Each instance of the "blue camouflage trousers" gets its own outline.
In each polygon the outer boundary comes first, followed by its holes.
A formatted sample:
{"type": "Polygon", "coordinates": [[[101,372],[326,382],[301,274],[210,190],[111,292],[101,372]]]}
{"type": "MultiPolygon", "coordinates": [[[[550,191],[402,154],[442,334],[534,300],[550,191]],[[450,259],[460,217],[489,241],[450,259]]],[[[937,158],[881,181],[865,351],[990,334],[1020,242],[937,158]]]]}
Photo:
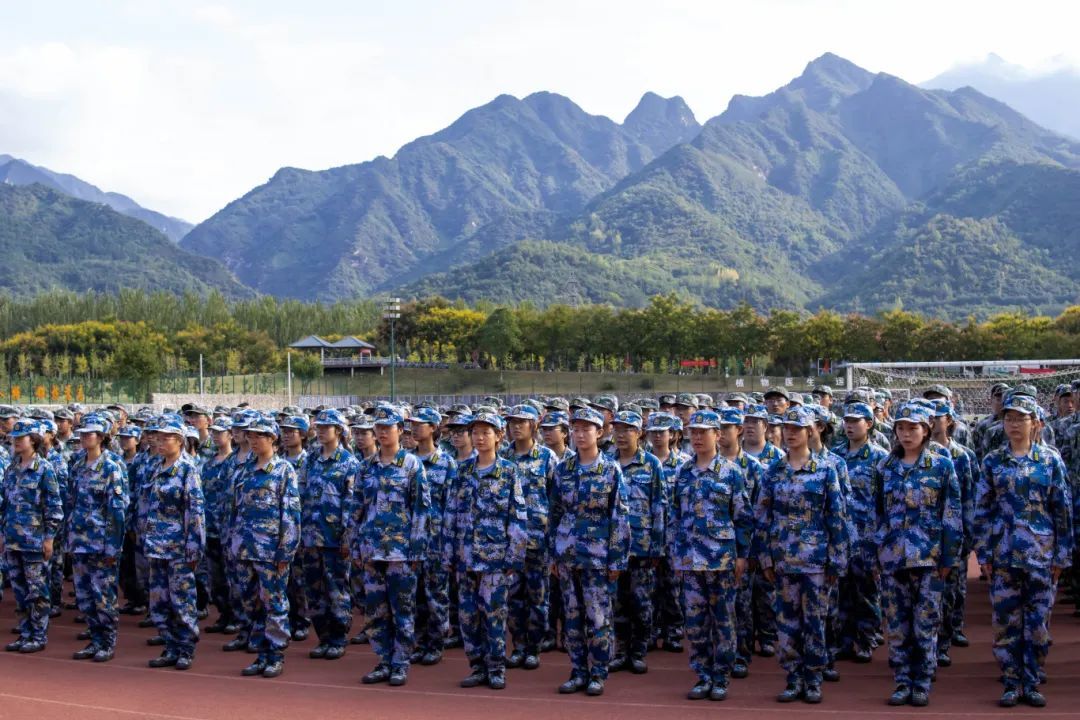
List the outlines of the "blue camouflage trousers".
{"type": "Polygon", "coordinates": [[[255,647],[261,660],[267,663],[273,663],[283,660],[284,652],[290,641],[288,619],[289,609],[286,591],[289,568],[282,570],[273,562],[244,561],[239,562],[238,573],[244,587],[245,615],[252,621],[248,642],[255,647]]]}
{"type": "MultiPolygon", "coordinates": [[[[287,584],[287,598],[289,602],[289,626],[292,633],[301,630],[307,630],[311,623],[309,619],[309,607],[306,588],[302,551],[298,551],[295,556],[290,566],[287,584]]],[[[351,591],[349,591],[350,610],[352,605],[351,591]]],[[[346,565],[352,565],[347,560],[346,565]]]]}
{"type": "Polygon", "coordinates": [[[85,616],[91,641],[99,649],[111,649],[115,648],[119,616],[116,605],[119,579],[117,558],[107,557],[101,554],[73,554],[73,571],[76,602],[80,612],[85,616]]]}
{"type": "Polygon", "coordinates": [[[941,601],[944,582],[939,576],[937,568],[911,568],[881,575],[881,596],[889,648],[889,665],[893,669],[895,684],[928,693],[937,664],[937,638],[941,623],[941,601]]]}
{"type": "Polygon", "coordinates": [[[656,578],[654,598],[654,614],[655,623],[654,633],[657,640],[671,641],[682,637],[684,620],[682,608],[681,587],[681,581],[676,577],[669,561],[665,558],[661,560],[656,572],[656,578]]]}
{"type": "Polygon", "coordinates": [[[547,628],[550,608],[549,593],[549,575],[550,563],[543,554],[530,551],[526,555],[524,570],[516,571],[510,576],[509,595],[509,627],[514,648],[522,651],[527,655],[539,655],[542,642],[547,628]]]}
{"type": "Polygon", "coordinates": [[[1051,643],[1049,621],[1056,591],[1049,569],[1030,570],[995,566],[990,579],[990,594],[992,605],[992,625],[994,632],[993,652],[1001,670],[1005,686],[1027,690],[1035,688],[1051,643]]]}
{"type": "Polygon", "coordinates": [[[499,674],[504,672],[510,579],[505,573],[458,572],[458,581],[460,597],[459,613],[464,647],[467,658],[473,666],[484,666],[489,674],[499,674]]]}
{"type": "Polygon", "coordinates": [[[938,640],[938,653],[947,653],[951,648],[954,633],[963,629],[966,601],[967,565],[966,561],[961,563],[960,567],[954,570],[945,581],[943,592],[942,624],[938,640]]]}
{"type": "Polygon", "coordinates": [[[345,648],[352,622],[352,602],[349,577],[351,561],[342,557],[339,548],[305,547],[300,552],[304,573],[303,580],[309,615],[320,643],[335,647],[345,648]]]}
{"type": "Polygon", "coordinates": [[[46,565],[50,598],[50,602],[53,607],[62,608],[64,603],[63,598],[63,590],[65,555],[65,543],[61,533],[54,541],[54,550],[51,558],[46,565]]]}
{"type": "Polygon", "coordinates": [[[736,656],[736,598],[739,591],[733,571],[683,571],[681,577],[685,624],[685,638],[690,644],[690,666],[700,680],[724,686],[728,684],[731,668],[736,656]]]}
{"type": "Polygon", "coordinates": [[[210,599],[222,618],[228,623],[232,622],[235,615],[231,599],[228,575],[229,569],[226,564],[220,539],[216,537],[207,537],[205,553],[203,561],[205,565],[210,599]]]}
{"type": "Polygon", "coordinates": [[[652,558],[630,557],[627,570],[621,573],[618,579],[616,595],[619,613],[625,618],[621,625],[616,620],[616,634],[620,650],[627,653],[631,658],[644,658],[647,653],[652,631],[654,614],[653,597],[655,592],[656,576],[652,558]]]}
{"type": "Polygon", "coordinates": [[[736,655],[739,660],[748,664],[752,661],[755,635],[754,622],[753,595],[754,574],[750,572],[744,572],[737,584],[734,613],[736,621],[736,655]]]}
{"type": "Polygon", "coordinates": [[[6,566],[16,603],[16,611],[19,618],[18,627],[20,638],[25,641],[46,643],[51,604],[44,556],[39,552],[27,552],[8,550],[5,554],[6,566]]]}
{"type": "Polygon", "coordinates": [[[381,664],[387,665],[394,669],[408,670],[411,655],[415,646],[415,602],[417,586],[417,573],[407,561],[368,561],[363,564],[364,589],[369,640],[373,651],[379,656],[381,664]]]}
{"type": "Polygon", "coordinates": [[[839,593],[839,635],[836,650],[855,652],[863,650],[870,652],[873,648],[872,639],[876,633],[880,632],[882,620],[878,582],[874,575],[875,560],[859,555],[853,555],[846,576],[840,578],[839,593]]]}
{"type": "Polygon", "coordinates": [[[149,594],[149,614],[165,644],[165,651],[178,656],[193,657],[199,634],[197,611],[197,595],[195,571],[187,562],[149,558],[150,573],[149,594]]]}
{"type": "Polygon", "coordinates": [[[416,623],[417,649],[423,653],[441,653],[449,633],[449,593],[450,577],[442,562],[434,559],[424,562],[418,581],[418,594],[416,608],[416,623]]]}
{"type": "Polygon", "coordinates": [[[226,540],[222,538],[223,550],[223,555],[229,592],[229,601],[235,623],[238,627],[238,639],[247,640],[252,632],[252,621],[246,611],[247,602],[245,596],[247,585],[247,575],[243,567],[244,562],[235,557],[234,553],[228,549],[226,540]]]}
{"type": "Polygon", "coordinates": [[[820,686],[822,674],[828,663],[828,655],[826,643],[826,626],[829,586],[824,573],[777,573],[776,578],[776,619],[778,635],[778,650],[780,665],[787,672],[787,683],[804,683],[808,686],[820,686]]]}
{"type": "Polygon", "coordinates": [[[777,643],[778,636],[776,610],[777,600],[775,583],[769,581],[760,570],[752,573],[751,583],[752,587],[752,602],[753,624],[755,637],[759,644],[763,645],[768,644],[773,645],[777,643]]]}
{"type": "Polygon", "coordinates": [[[572,665],[572,676],[580,678],[606,679],[611,658],[613,634],[613,620],[612,601],[616,584],[610,581],[608,571],[604,569],[576,568],[559,564],[557,570],[563,601],[565,643],[572,665]]]}

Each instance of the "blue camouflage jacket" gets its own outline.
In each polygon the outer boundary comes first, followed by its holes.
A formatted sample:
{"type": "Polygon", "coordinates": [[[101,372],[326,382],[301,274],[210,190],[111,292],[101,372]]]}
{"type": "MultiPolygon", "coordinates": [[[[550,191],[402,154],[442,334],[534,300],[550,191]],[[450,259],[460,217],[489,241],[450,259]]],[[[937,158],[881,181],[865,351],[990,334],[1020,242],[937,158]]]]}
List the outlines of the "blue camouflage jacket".
{"type": "Polygon", "coordinates": [[[201,470],[201,479],[204,495],[206,534],[208,538],[220,538],[224,529],[229,524],[232,505],[230,474],[232,467],[233,452],[227,457],[219,461],[212,458],[206,461],[201,470]]]}
{"type": "Polygon", "coordinates": [[[836,449],[837,454],[844,459],[847,468],[850,490],[847,500],[847,509],[853,535],[850,539],[852,544],[851,551],[853,555],[857,552],[864,560],[876,563],[876,547],[874,543],[874,535],[877,528],[875,499],[881,487],[882,477],[879,467],[888,454],[886,450],[869,441],[857,450],[852,451],[846,443],[836,449]]]}
{"type": "Polygon", "coordinates": [[[431,498],[431,512],[428,522],[428,534],[430,538],[429,551],[432,558],[439,557],[443,551],[441,543],[443,525],[448,502],[458,479],[458,465],[451,453],[444,452],[441,447],[437,447],[430,455],[421,459],[423,464],[431,498]]]}
{"type": "Polygon", "coordinates": [[[669,523],[666,530],[668,556],[673,569],[683,571],[733,571],[736,558],[747,558],[750,552],[754,528],[753,510],[745,480],[745,472],[740,466],[718,454],[706,469],[696,468],[696,457],[692,457],[681,465],[675,477],[674,502],[669,511],[669,523]]]}
{"type": "Polygon", "coordinates": [[[28,467],[22,468],[18,457],[13,457],[4,473],[3,493],[0,493],[0,519],[3,523],[4,548],[10,551],[41,553],[45,540],[54,540],[60,530],[64,518],[60,490],[52,463],[36,455],[28,467]]]}
{"type": "Polygon", "coordinates": [[[955,440],[951,440],[949,446],[941,448],[939,452],[946,454],[952,459],[960,488],[961,500],[961,513],[963,533],[963,546],[961,560],[965,560],[973,545],[974,497],[977,477],[979,473],[978,463],[974,452],[955,440]]]}
{"type": "Polygon", "coordinates": [[[126,473],[122,465],[107,453],[102,453],[93,463],[89,463],[83,454],[71,465],[70,480],[73,491],[74,504],[69,518],[67,548],[72,554],[98,554],[116,558],[122,551],[129,494],[126,473]]]}
{"type": "Polygon", "coordinates": [[[974,526],[974,543],[979,563],[1025,569],[1064,568],[1070,566],[1074,540],[1072,529],[1072,500],[1062,461],[1042,443],[1035,443],[1027,455],[1019,457],[1014,456],[1007,445],[992,451],[984,458],[976,492],[974,526]]]}
{"type": "Polygon", "coordinates": [[[300,533],[303,547],[339,548],[344,544],[345,520],[361,463],[347,450],[339,445],[330,456],[324,459],[319,451],[309,454],[300,471],[298,480],[301,490],[301,508],[300,533]]]}
{"type": "Polygon", "coordinates": [[[620,464],[627,497],[628,522],[630,531],[630,557],[662,558],[665,554],[665,522],[668,500],[664,479],[663,467],[655,456],[639,448],[630,462],[624,465],[620,464]]]}
{"type": "Polygon", "coordinates": [[[448,501],[443,532],[443,557],[452,571],[487,572],[500,572],[523,569],[527,542],[528,516],[527,505],[520,472],[512,461],[499,457],[491,467],[478,468],[476,458],[467,459],[459,468],[458,480],[448,501]]]}
{"type": "Polygon", "coordinates": [[[537,442],[528,453],[518,455],[512,443],[505,451],[502,456],[514,463],[517,468],[524,494],[528,516],[528,536],[526,549],[530,553],[546,554],[548,547],[549,515],[550,508],[549,497],[553,485],[555,469],[558,463],[555,452],[537,442]]]}
{"type": "Polygon", "coordinates": [[[350,506],[348,532],[354,557],[364,561],[397,561],[420,562],[426,559],[428,552],[428,522],[430,518],[430,492],[423,465],[416,456],[400,449],[392,462],[385,464],[380,462],[377,455],[362,463],[350,506]]]}
{"type": "Polygon", "coordinates": [[[553,559],[556,563],[573,568],[619,571],[626,569],[630,547],[630,532],[628,522],[627,490],[618,463],[602,453],[589,467],[582,465],[576,452],[573,457],[557,464],[551,503],[550,523],[553,530],[549,541],[553,559]]]}
{"type": "Polygon", "coordinates": [[[921,568],[952,568],[958,566],[962,552],[963,530],[959,481],[951,458],[926,447],[913,465],[905,466],[895,454],[889,454],[879,465],[883,483],[876,499],[877,530],[875,534],[879,564],[885,572],[894,573],[902,569],[921,568]]]}
{"type": "Polygon", "coordinates": [[[839,575],[847,564],[849,542],[844,501],[837,472],[831,464],[823,462],[820,456],[812,455],[803,468],[794,471],[787,458],[766,469],[755,510],[755,555],[763,568],[773,568],[778,573],[801,574],[833,573],[839,575]]]}
{"type": "Polygon", "coordinates": [[[182,455],[171,467],[165,468],[161,461],[152,464],[149,479],[143,490],[147,511],[144,523],[143,551],[147,558],[175,561],[196,562],[201,558],[205,544],[204,498],[197,467],[190,457],[182,455]]]}
{"type": "Polygon", "coordinates": [[[233,489],[235,516],[231,524],[233,529],[230,540],[233,557],[240,560],[277,564],[290,563],[294,558],[300,539],[301,514],[296,472],[288,461],[276,455],[263,468],[257,468],[257,460],[253,459],[241,480],[233,489]]]}

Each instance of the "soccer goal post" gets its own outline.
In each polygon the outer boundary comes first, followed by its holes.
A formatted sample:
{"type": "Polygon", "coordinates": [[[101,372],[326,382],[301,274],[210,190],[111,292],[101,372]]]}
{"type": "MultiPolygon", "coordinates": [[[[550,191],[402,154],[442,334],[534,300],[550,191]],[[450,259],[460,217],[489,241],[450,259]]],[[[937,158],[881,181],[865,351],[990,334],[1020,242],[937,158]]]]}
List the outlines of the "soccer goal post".
{"type": "Polygon", "coordinates": [[[1029,384],[1035,387],[1039,401],[1044,407],[1051,408],[1055,389],[1060,384],[1068,384],[1080,377],[1080,359],[1056,359],[1052,360],[999,360],[932,362],[874,362],[845,364],[847,388],[863,386],[889,389],[898,401],[920,396],[928,386],[939,384],[948,386],[953,393],[954,404],[965,415],[983,415],[989,412],[989,390],[996,383],[1005,383],[1012,387],[1022,384],[1029,384]]]}

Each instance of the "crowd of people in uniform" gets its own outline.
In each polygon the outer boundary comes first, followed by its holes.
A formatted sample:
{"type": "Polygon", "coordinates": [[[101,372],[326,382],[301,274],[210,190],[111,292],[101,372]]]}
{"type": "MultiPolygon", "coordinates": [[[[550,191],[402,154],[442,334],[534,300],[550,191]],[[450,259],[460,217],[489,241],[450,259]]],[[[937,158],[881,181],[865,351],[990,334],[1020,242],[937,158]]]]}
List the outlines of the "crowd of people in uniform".
{"type": "MultiPolygon", "coordinates": [[[[508,669],[535,670],[549,650],[565,650],[572,670],[557,692],[602,695],[609,672],[647,673],[649,652],[687,652],[696,681],[687,698],[722,701],[756,658],[776,656],[787,677],[778,702],[821,703],[823,682],[839,681],[838,660],[868,663],[883,644],[897,685],[887,704],[925,706],[939,668],[949,667],[951,646],[968,646],[964,626],[968,557],[974,551],[992,601],[993,647],[1003,687],[1000,704],[1042,706],[1051,609],[1075,547],[1071,478],[1080,477],[1079,384],[1059,386],[1048,414],[1030,385],[992,387],[992,413],[970,429],[942,385],[894,406],[889,391],[857,387],[838,402],[824,385],[805,395],[782,388],[723,397],[686,393],[621,402],[614,396],[539,399],[505,407],[495,396],[474,407],[390,404],[270,411],[189,404],[159,413],[113,405],[95,410],[0,407],[1,507],[4,582],[15,594],[17,621],[7,652],[39,653],[48,643],[49,620],[65,609],[64,579],[71,577],[85,645],[73,658],[106,663],[114,657],[119,613],[144,616],[138,625],[158,630],[147,644],[163,648],[150,667],[188,669],[207,634],[229,636],[222,649],[255,654],[243,676],[280,676],[288,644],[316,634],[312,660],[338,660],[350,644],[370,644],[378,662],[361,682],[403,686],[413,665],[437,665],[448,648],[463,647],[471,668],[461,687],[505,688],[508,669]],[[212,606],[218,618],[200,629],[212,606]]],[[[1080,582],[1069,572],[1062,593],[1080,603],[1080,582]]]]}

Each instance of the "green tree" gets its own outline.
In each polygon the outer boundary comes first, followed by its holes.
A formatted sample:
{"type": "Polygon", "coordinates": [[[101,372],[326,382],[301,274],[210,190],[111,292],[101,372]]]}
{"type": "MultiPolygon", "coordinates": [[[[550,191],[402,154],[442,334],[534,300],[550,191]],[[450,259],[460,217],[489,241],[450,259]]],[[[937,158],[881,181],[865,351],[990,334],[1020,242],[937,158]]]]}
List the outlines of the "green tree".
{"type": "Polygon", "coordinates": [[[520,351],[522,346],[521,333],[514,315],[512,311],[506,308],[497,308],[477,330],[476,339],[478,349],[489,356],[501,367],[509,356],[520,351]]]}

